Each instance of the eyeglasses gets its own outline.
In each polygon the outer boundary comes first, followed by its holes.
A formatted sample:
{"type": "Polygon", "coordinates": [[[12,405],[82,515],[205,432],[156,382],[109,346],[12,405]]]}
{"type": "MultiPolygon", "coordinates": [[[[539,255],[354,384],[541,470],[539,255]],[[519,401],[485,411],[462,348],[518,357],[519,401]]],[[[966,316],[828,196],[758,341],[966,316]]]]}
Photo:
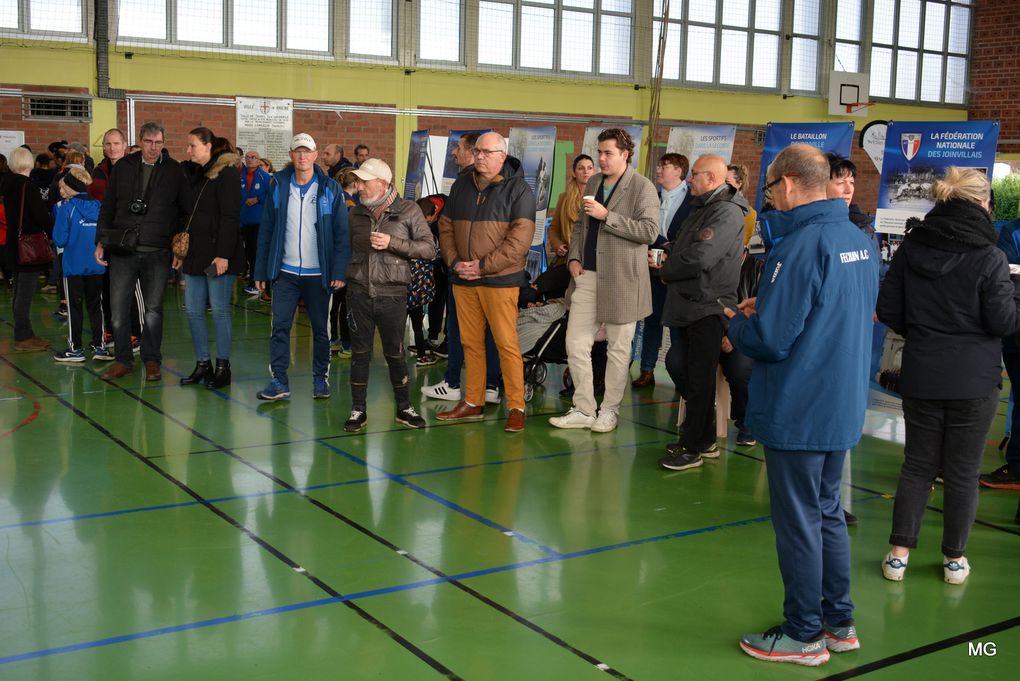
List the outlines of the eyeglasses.
{"type": "Polygon", "coordinates": [[[777,185],[786,177],[798,177],[801,175],[796,172],[791,172],[783,175],[763,186],[761,191],[765,200],[772,201],[772,188],[777,185]]]}
{"type": "Polygon", "coordinates": [[[486,149],[474,148],[472,152],[474,156],[481,156],[487,158],[491,157],[497,154],[506,154],[502,149],[486,149]]]}
{"type": "Polygon", "coordinates": [[[700,174],[706,174],[710,172],[711,171],[704,170],[702,171],[693,171],[690,173],[691,177],[694,177],[700,174]]]}

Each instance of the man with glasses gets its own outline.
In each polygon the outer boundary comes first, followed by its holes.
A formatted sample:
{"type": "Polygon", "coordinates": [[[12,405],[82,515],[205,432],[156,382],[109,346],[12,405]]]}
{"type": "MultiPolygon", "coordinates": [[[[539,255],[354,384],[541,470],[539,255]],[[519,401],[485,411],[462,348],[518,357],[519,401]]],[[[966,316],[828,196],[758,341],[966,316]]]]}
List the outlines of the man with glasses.
{"type": "Polygon", "coordinates": [[[244,171],[240,174],[241,182],[241,209],[240,218],[247,265],[248,285],[243,291],[249,295],[258,295],[259,291],[255,286],[254,274],[257,248],[258,233],[271,179],[269,175],[261,166],[259,153],[255,150],[248,150],[244,156],[244,171]]]}
{"type": "Polygon", "coordinates": [[[703,457],[714,458],[720,456],[716,438],[715,409],[716,375],[725,327],[723,305],[736,305],[735,292],[738,287],[745,216],[750,208],[743,196],[726,181],[728,168],[723,158],[716,155],[704,155],[695,163],[689,184],[694,197],[691,214],[684,223],[659,271],[660,278],[668,286],[662,321],[670,330],[671,345],[680,348],[682,369],[679,390],[686,403],[686,413],[680,440],[666,447],[667,455],[658,461],[661,467],[673,470],[684,470],[703,465],[703,457]]]}
{"type": "Polygon", "coordinates": [[[474,171],[460,175],[453,186],[439,227],[442,257],[449,267],[467,370],[465,398],[452,409],[438,414],[437,419],[447,421],[482,418],[485,401],[486,378],[485,335],[486,324],[490,328],[499,354],[506,394],[508,415],[505,425],[506,432],[521,432],[525,425],[523,364],[516,331],[518,291],[526,282],[525,267],[535,228],[535,196],[525,180],[520,160],[508,156],[506,139],[492,131],[479,137],[474,148],[474,171]]]}
{"type": "Polygon", "coordinates": [[[330,359],[328,316],[331,291],[345,286],[346,272],[350,251],[346,203],[340,185],[315,164],[318,156],[314,139],[304,132],[292,137],[289,154],[292,164],[274,176],[260,225],[255,268],[256,287],[261,293],[272,281],[272,333],[270,343],[271,383],[256,395],[258,399],[272,401],[289,398],[290,331],[295,320],[299,300],[303,300],[313,335],[313,399],[330,398],[328,375],[330,359]]]}
{"type": "Polygon", "coordinates": [[[829,653],[859,649],[850,596],[850,546],[840,502],[840,479],[847,450],[859,443],[867,405],[873,319],[878,290],[878,262],[868,238],[849,220],[844,200],[825,199],[830,167],[820,149],[797,143],[781,152],[768,169],[766,188],[776,208],[764,236],[769,252],[757,297],[740,302],[739,311],[726,310],[730,323],[728,336],[736,348],[754,360],[746,423],[764,445],[772,519],[785,594],[783,623],[764,632],[744,635],[739,645],[754,658],[816,666],[828,660],[829,653]]]}
{"type": "Polygon", "coordinates": [[[141,358],[144,363],[146,380],[161,380],[161,346],[163,326],[163,299],[171,264],[171,237],[182,227],[182,220],[189,211],[185,176],[179,163],[164,153],[164,128],[160,123],[148,122],[141,127],[139,133],[141,153],[124,156],[112,169],[97,224],[96,261],[109,268],[113,330],[116,361],[100,378],[113,381],[132,372],[133,360],[129,316],[131,299],[139,282],[144,306],[144,333],[141,340],[141,358]]]}

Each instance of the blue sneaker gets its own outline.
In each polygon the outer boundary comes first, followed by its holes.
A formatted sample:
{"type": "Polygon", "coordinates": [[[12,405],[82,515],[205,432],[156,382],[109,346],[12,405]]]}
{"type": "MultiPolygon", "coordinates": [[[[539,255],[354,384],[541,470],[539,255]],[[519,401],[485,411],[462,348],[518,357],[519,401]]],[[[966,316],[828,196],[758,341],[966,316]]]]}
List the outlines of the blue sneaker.
{"type": "Polygon", "coordinates": [[[108,349],[106,345],[93,345],[91,348],[93,355],[93,361],[113,361],[115,357],[108,349]]]}
{"type": "Polygon", "coordinates": [[[313,381],[313,399],[325,399],[330,398],[331,394],[327,378],[315,378],[313,381]]]}
{"type": "Polygon", "coordinates": [[[861,648],[853,620],[848,620],[837,626],[825,625],[824,630],[824,638],[827,649],[832,652],[845,652],[861,648]]]}
{"type": "Polygon", "coordinates": [[[274,401],[289,398],[290,396],[289,386],[278,379],[273,378],[267,387],[257,394],[258,400],[274,401]]]}
{"type": "Polygon", "coordinates": [[[85,353],[83,349],[72,350],[68,349],[54,355],[54,360],[58,362],[67,363],[81,363],[86,361],[85,353]]]}
{"type": "Polygon", "coordinates": [[[778,662],[787,662],[809,666],[818,666],[827,662],[830,656],[824,637],[819,637],[813,641],[804,642],[793,639],[782,632],[781,627],[777,626],[761,634],[746,634],[741,637],[740,644],[745,653],[757,659],[778,662]]]}

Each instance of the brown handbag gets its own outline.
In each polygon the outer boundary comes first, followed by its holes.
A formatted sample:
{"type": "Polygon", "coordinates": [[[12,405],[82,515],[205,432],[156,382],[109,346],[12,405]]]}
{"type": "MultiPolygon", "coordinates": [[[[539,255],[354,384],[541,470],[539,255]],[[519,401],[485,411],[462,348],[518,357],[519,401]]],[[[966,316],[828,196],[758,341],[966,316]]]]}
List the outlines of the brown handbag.
{"type": "Polygon", "coordinates": [[[189,232],[191,222],[205,188],[209,184],[208,178],[203,185],[195,202],[192,212],[189,216],[185,230],[174,235],[172,239],[171,249],[174,257],[184,261],[188,253],[190,246],[190,236],[189,232]]]}
{"type": "Polygon", "coordinates": [[[21,199],[21,211],[18,228],[18,264],[28,266],[48,265],[54,261],[54,253],[49,238],[45,232],[35,232],[28,234],[23,234],[22,229],[26,205],[26,183],[22,186],[21,199]]]}

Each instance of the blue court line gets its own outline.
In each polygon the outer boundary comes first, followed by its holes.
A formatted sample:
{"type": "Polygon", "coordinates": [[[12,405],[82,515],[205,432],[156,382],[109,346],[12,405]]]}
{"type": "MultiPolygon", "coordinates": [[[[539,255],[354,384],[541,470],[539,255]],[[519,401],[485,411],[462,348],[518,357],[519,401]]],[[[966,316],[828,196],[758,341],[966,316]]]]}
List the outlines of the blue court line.
{"type": "Polygon", "coordinates": [[[655,542],[692,536],[729,528],[754,525],[769,520],[769,515],[752,518],[624,542],[499,566],[417,581],[409,583],[348,594],[344,596],[319,599],[178,625],[159,628],[86,642],[44,649],[0,657],[0,665],[35,659],[122,643],[253,619],[343,602],[407,591],[457,581],[463,581],[489,575],[617,550],[655,542]]]}

